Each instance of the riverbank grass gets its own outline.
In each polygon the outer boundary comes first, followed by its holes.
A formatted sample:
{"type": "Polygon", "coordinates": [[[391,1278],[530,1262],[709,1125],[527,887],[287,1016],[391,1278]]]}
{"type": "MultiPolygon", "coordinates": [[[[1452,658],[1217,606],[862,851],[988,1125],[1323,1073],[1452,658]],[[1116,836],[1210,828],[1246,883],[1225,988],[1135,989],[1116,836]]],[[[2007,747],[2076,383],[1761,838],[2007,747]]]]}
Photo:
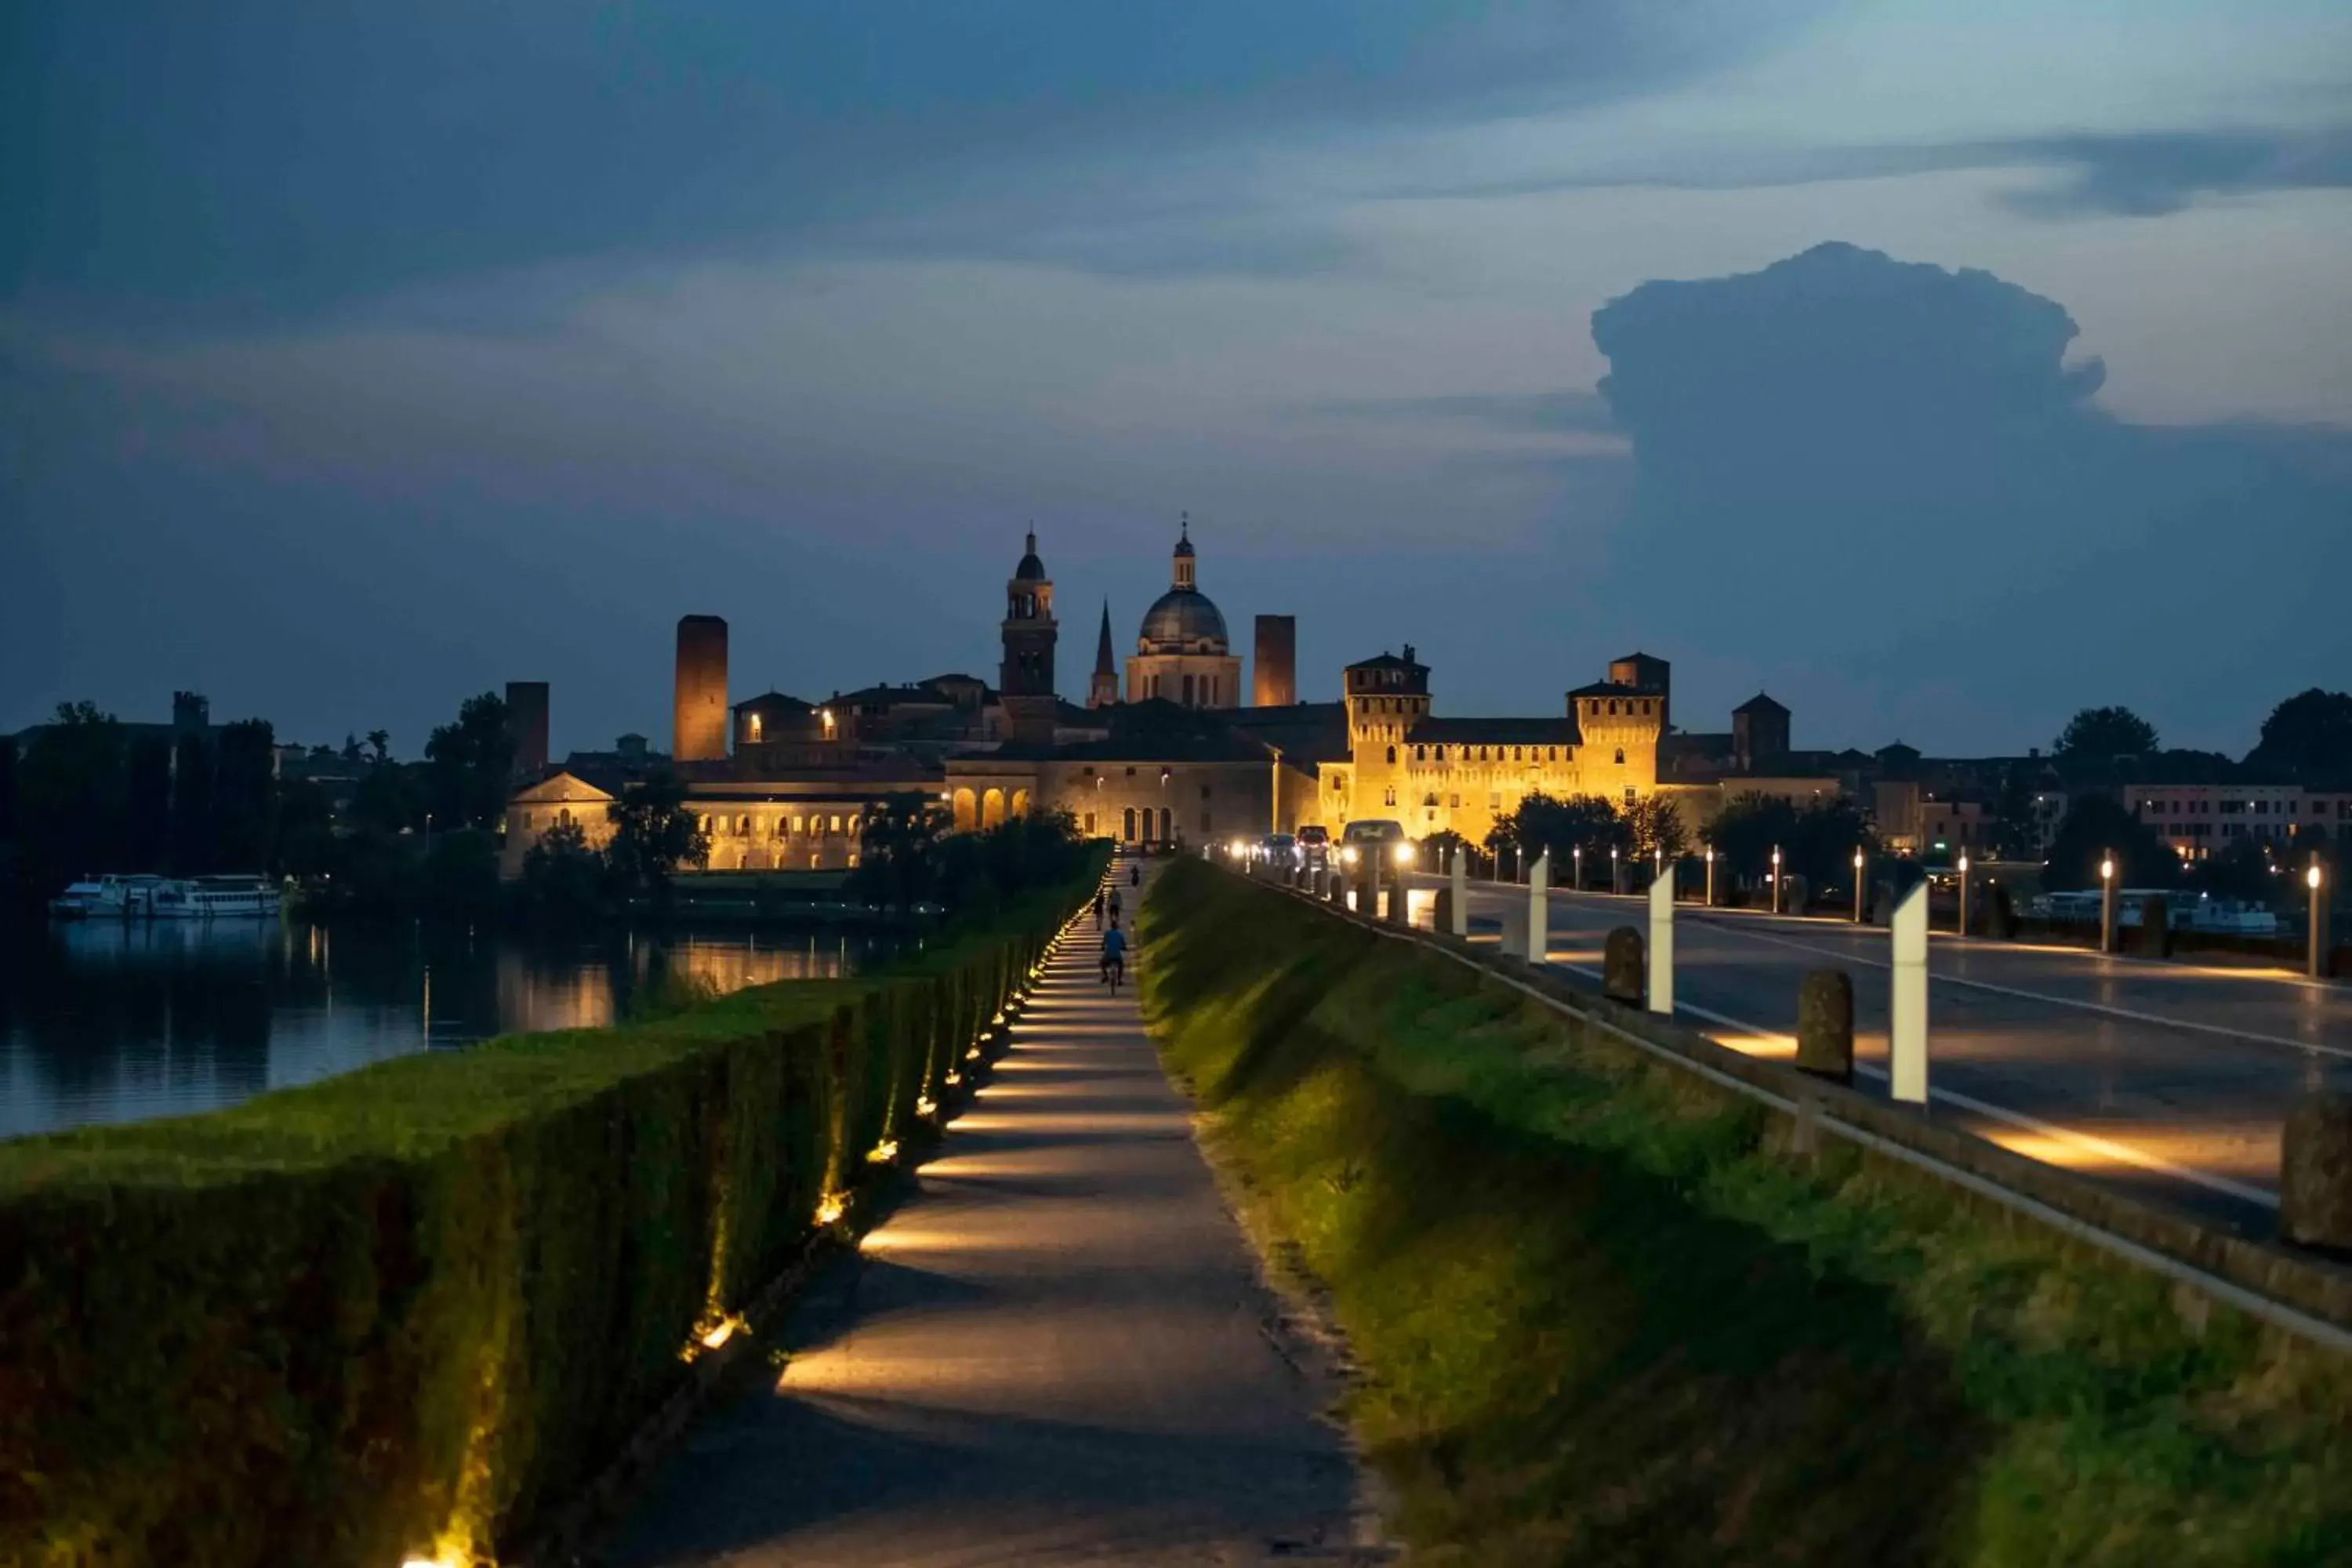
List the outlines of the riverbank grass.
{"type": "Polygon", "coordinates": [[[1429,1563],[2327,1563],[2352,1557],[2352,1382],[2340,1361],[1910,1171],[1843,1150],[1803,1159],[1784,1149],[1763,1110],[1582,1030],[1517,991],[1201,866],[1164,875],[1143,912],[1145,1000],[1170,1068],[1193,1089],[1221,1157],[1245,1175],[1254,1227],[1296,1247],[1366,1371],[1347,1414],[1396,1498],[1395,1530],[1429,1563]]]}

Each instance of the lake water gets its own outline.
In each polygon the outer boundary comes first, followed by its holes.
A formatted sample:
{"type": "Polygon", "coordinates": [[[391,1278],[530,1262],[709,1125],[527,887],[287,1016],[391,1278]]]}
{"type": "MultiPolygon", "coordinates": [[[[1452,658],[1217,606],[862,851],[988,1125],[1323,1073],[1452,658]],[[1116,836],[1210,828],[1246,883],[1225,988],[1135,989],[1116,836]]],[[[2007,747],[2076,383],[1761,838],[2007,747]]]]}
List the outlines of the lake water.
{"type": "Polygon", "coordinates": [[[627,1015],[632,995],[674,973],[698,977],[723,991],[772,981],[848,975],[887,955],[888,938],[775,928],[611,934],[562,942],[458,929],[308,926],[289,921],[86,922],[0,933],[0,1139],[72,1126],[219,1109],[272,1089],[305,1083],[400,1055],[457,1047],[498,1034],[599,1026],[627,1015]]]}

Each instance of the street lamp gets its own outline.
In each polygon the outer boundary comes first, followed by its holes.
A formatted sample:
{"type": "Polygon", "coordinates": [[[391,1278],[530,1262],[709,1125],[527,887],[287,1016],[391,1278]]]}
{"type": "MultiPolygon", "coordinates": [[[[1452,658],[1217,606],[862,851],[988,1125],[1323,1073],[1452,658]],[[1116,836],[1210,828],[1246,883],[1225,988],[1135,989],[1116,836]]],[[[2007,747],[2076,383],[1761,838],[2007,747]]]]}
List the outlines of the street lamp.
{"type": "Polygon", "coordinates": [[[2111,852],[2103,852],[2099,871],[2102,882],[2100,950],[2104,954],[2116,952],[2115,887],[2116,863],[2111,852]]]}
{"type": "Polygon", "coordinates": [[[2305,878],[2309,896],[2307,971],[2308,976],[2315,979],[2325,978],[2326,964],[2326,900],[2323,896],[2323,871],[2315,853],[2306,869],[2305,878]]]}
{"type": "Polygon", "coordinates": [[[1580,892],[1582,889],[1581,868],[1582,847],[1580,843],[1572,847],[1573,876],[1575,890],[1580,892]]]}
{"type": "Polygon", "coordinates": [[[1707,907],[1712,908],[1716,902],[1716,891],[1715,885],[1717,855],[1710,843],[1705,849],[1706,882],[1705,900],[1707,907]]]}
{"type": "Polygon", "coordinates": [[[1782,853],[1777,845],[1771,852],[1770,862],[1771,912],[1777,915],[1781,912],[1782,900],[1781,871],[1782,853]]]}
{"type": "Polygon", "coordinates": [[[1611,874],[1611,891],[1614,895],[1622,890],[1619,868],[1620,857],[1620,848],[1612,845],[1611,848],[1612,869],[1611,874]]]}
{"type": "Polygon", "coordinates": [[[1859,846],[1852,858],[1854,872],[1853,923],[1864,924],[1864,872],[1866,865],[1865,852],[1859,846]]]}
{"type": "Polygon", "coordinates": [[[1958,934],[1964,937],[1969,933],[1969,858],[1964,850],[1958,858],[1958,934]]]}

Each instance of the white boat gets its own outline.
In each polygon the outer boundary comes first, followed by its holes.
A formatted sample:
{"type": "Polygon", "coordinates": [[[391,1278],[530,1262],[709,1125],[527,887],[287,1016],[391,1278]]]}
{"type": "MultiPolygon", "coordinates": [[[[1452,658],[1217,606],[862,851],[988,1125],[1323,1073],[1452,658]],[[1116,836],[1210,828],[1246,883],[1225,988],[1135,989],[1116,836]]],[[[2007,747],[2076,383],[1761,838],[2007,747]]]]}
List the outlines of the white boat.
{"type": "Polygon", "coordinates": [[[218,875],[170,883],[153,898],[151,912],[157,919],[182,919],[276,918],[282,905],[282,892],[265,878],[250,875],[218,875]]]}
{"type": "Polygon", "coordinates": [[[49,906],[52,915],[58,919],[142,918],[156,913],[156,903],[166,889],[185,886],[154,874],[108,875],[70,884],[49,906]]]}

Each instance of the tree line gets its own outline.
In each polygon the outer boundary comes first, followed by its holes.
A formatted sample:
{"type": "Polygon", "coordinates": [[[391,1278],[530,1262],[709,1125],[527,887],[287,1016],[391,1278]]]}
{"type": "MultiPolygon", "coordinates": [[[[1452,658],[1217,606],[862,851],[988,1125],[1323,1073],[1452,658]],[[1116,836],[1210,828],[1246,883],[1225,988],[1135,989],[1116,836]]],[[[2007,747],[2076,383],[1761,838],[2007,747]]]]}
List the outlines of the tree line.
{"type": "Polygon", "coordinates": [[[127,724],[88,700],[65,703],[24,742],[0,736],[0,907],[37,908],[73,880],[110,872],[148,872],[181,877],[228,872],[297,879],[313,887],[322,906],[340,912],[485,914],[498,902],[495,830],[512,784],[513,742],[504,700],[489,692],[465,700],[455,721],[432,731],[421,763],[395,761],[385,731],[370,731],[366,745],[349,736],[340,752],[313,748],[312,759],[339,761],[353,773],[350,798],[339,815],[335,790],[318,778],[281,776],[274,726],[265,719],[182,728],[127,724]]]}

